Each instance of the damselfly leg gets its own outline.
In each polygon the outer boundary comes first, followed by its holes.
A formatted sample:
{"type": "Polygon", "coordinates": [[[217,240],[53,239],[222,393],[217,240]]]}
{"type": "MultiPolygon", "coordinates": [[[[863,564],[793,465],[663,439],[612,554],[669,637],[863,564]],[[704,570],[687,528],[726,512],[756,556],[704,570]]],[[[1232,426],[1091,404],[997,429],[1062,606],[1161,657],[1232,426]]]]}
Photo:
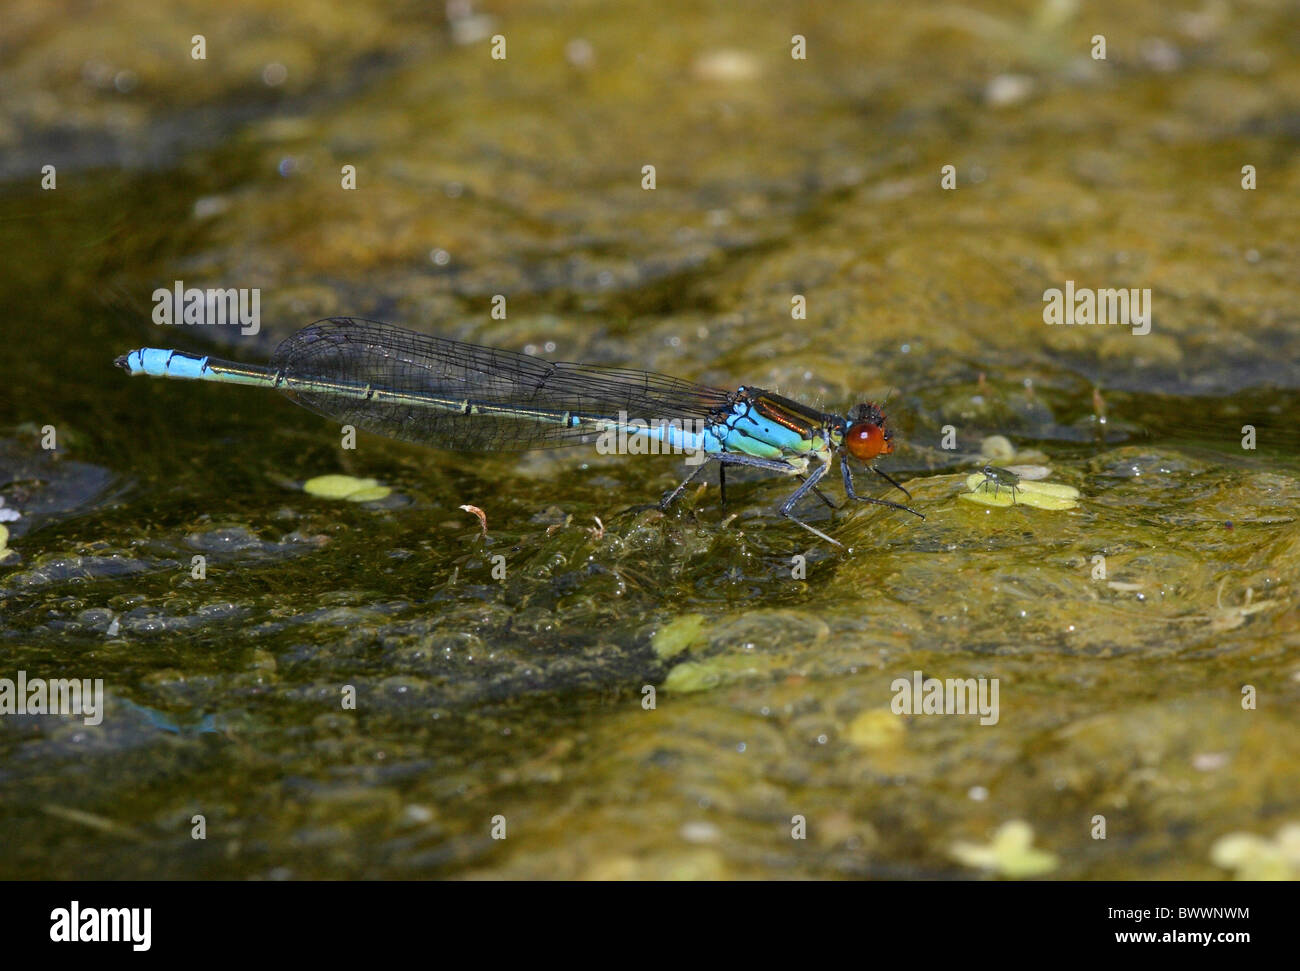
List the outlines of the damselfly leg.
{"type": "MultiPolygon", "coordinates": [[[[707,462],[701,462],[677,487],[663,496],[658,504],[661,511],[666,511],[680,496],[683,492],[707,467],[707,462]]],[[[720,478],[720,488],[724,487],[720,478]]]]}
{"type": "MultiPolygon", "coordinates": [[[[857,495],[854,489],[851,471],[846,461],[841,456],[841,468],[845,491],[850,500],[862,501],[908,512],[924,520],[925,516],[919,512],[907,506],[876,498],[857,495]]],[[[896,486],[910,498],[910,494],[887,475],[880,470],[872,467],[872,470],[877,472],[896,486]]]]}
{"type": "Polygon", "coordinates": [[[807,523],[795,517],[792,511],[796,504],[810,491],[818,492],[819,496],[829,503],[816,489],[816,484],[825,474],[829,468],[829,463],[824,463],[819,466],[803,480],[803,484],[785,502],[779,509],[780,513],[789,520],[803,527],[824,540],[842,548],[843,544],[807,523]]]}
{"type": "MultiPolygon", "coordinates": [[[[822,465],[808,475],[797,474],[803,485],[778,509],[782,516],[802,526],[821,538],[837,546],[842,544],[792,515],[792,509],[810,490],[832,509],[836,508],[832,501],[816,488],[816,484],[825,473],[827,466],[822,465]]],[[[721,467],[728,465],[738,465],[786,474],[793,473],[793,467],[787,461],[776,459],[767,459],[739,454],[709,454],[709,460],[718,462],[721,467]]],[[[702,466],[694,471],[675,489],[663,498],[659,508],[666,510],[701,472],[702,466]]],[[[720,476],[724,474],[720,467],[720,476]]]]}
{"type": "Polygon", "coordinates": [[[877,467],[873,465],[867,467],[873,472],[879,475],[897,489],[905,494],[910,501],[912,498],[910,492],[885,472],[877,467]]]}

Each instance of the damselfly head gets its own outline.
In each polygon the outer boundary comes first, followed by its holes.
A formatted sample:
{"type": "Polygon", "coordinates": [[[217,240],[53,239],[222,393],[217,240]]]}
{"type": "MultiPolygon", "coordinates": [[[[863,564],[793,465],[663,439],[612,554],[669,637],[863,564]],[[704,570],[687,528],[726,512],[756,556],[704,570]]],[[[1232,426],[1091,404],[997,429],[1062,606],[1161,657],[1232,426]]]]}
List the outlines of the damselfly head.
{"type": "Polygon", "coordinates": [[[886,426],[886,419],[879,407],[872,403],[856,405],[846,416],[847,427],[844,434],[844,444],[852,456],[867,464],[878,456],[893,453],[892,433],[886,426]]]}

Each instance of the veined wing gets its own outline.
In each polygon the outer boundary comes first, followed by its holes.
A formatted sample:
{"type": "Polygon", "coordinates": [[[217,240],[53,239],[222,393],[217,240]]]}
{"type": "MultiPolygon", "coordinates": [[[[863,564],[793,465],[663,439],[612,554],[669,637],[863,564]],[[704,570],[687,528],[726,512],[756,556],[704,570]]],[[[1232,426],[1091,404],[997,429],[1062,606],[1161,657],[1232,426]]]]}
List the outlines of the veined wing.
{"type": "Polygon", "coordinates": [[[342,317],[320,320],[282,341],[269,364],[277,373],[277,386],[300,404],[336,421],[402,440],[452,449],[490,451],[564,446],[588,442],[621,414],[645,423],[711,421],[727,408],[733,393],[650,372],[543,360],[515,352],[425,335],[377,321],[342,317]]]}

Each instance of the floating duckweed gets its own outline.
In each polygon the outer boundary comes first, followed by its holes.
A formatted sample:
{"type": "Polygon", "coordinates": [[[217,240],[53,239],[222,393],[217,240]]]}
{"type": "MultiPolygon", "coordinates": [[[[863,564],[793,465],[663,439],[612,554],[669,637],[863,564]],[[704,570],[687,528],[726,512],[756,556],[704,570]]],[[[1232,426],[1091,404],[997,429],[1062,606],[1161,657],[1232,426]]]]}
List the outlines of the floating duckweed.
{"type": "Polygon", "coordinates": [[[982,461],[1004,466],[1013,462],[1028,463],[1041,463],[1047,461],[1047,456],[1039,450],[1035,449],[1018,450],[1009,439],[1001,435],[993,435],[984,438],[981,442],[979,455],[982,461]]]}
{"type": "Polygon", "coordinates": [[[332,499],[342,499],[353,502],[368,502],[385,498],[391,494],[391,488],[380,484],[377,480],[370,478],[363,479],[344,475],[332,474],[315,477],[305,482],[303,488],[305,492],[318,497],[332,499]]]}
{"type": "Polygon", "coordinates": [[[653,635],[652,646],[655,653],[661,659],[669,659],[681,653],[699,640],[704,627],[705,619],[702,614],[694,613],[678,617],[653,635]]]}
{"type": "Polygon", "coordinates": [[[347,496],[348,501],[357,502],[368,502],[380,500],[389,496],[392,491],[390,487],[377,484],[373,487],[368,489],[364,489],[347,496]]]}
{"type": "Polygon", "coordinates": [[[981,456],[991,461],[1011,461],[1016,455],[1015,447],[1005,436],[995,435],[983,438],[980,448],[981,456]]]}
{"type": "Polygon", "coordinates": [[[721,672],[707,663],[693,662],[685,662],[674,667],[669,673],[663,684],[664,690],[686,693],[710,690],[718,686],[722,680],[721,672]]]}
{"type": "Polygon", "coordinates": [[[875,709],[863,712],[853,719],[846,729],[845,737],[852,745],[869,752],[893,751],[902,744],[905,734],[905,727],[901,718],[888,709],[875,709]]]}
{"type": "Polygon", "coordinates": [[[1057,868],[1059,860],[1053,853],[1033,848],[1034,833],[1031,825],[1022,820],[1013,820],[1005,823],[997,830],[989,844],[979,845],[962,842],[953,843],[950,850],[951,856],[967,866],[993,870],[1001,875],[1015,879],[1045,874],[1057,868]]]}
{"type": "Polygon", "coordinates": [[[663,684],[665,690],[687,693],[709,690],[742,681],[772,676],[772,670],[748,654],[742,655],[722,654],[699,662],[682,662],[673,667],[669,672],[663,684]]]}
{"type": "Polygon", "coordinates": [[[1014,487],[1007,485],[988,485],[988,478],[982,471],[966,477],[967,492],[960,493],[961,498],[984,505],[1005,507],[1013,505],[1027,505],[1045,509],[1060,510],[1075,508],[1080,494],[1076,488],[1060,483],[1020,479],[1014,487]]]}
{"type": "Polygon", "coordinates": [[[1217,866],[1235,871],[1234,878],[1240,880],[1300,880],[1300,824],[1293,823],[1282,827],[1273,840],[1248,833],[1230,833],[1218,839],[1211,848],[1211,859],[1217,866]]]}

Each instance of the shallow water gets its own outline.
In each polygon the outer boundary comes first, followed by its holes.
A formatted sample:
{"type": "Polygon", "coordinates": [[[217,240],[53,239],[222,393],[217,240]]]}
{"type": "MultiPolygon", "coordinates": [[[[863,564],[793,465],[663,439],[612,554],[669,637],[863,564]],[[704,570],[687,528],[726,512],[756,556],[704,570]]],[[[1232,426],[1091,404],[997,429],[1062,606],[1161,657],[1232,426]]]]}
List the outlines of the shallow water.
{"type": "MultiPolygon", "coordinates": [[[[1300,72],[1289,5],[1091,5],[877,6],[871,22],[846,5],[738,14],[730,6],[647,3],[573,10],[501,3],[485,13],[509,40],[506,61],[491,61],[479,25],[428,21],[423,7],[354,3],[344,12],[239,1],[200,67],[145,3],[123,3],[54,28],[57,4],[16,4],[0,138],[6,336],[0,344],[0,484],[12,552],[0,565],[0,676],[103,678],[104,721],[33,715],[0,717],[0,875],[8,877],[977,877],[952,844],[987,844],[1006,821],[1027,820],[1055,878],[1231,877],[1212,849],[1228,833],[1273,834],[1300,817],[1300,667],[1297,244],[1300,72]],[[774,514],[790,483],[729,475],[726,509],[712,480],[668,514],[637,509],[680,481],[680,460],[573,451],[461,456],[363,436],[345,451],[337,427],[277,396],[223,386],[127,379],[111,360],[134,346],[171,346],[261,362],[285,333],[338,312],[563,359],[649,368],[720,386],[756,384],[837,412],[884,396],[900,448],[883,462],[927,519],[869,506],[807,516],[851,549],[837,551],[774,514]],[[1083,494],[1073,511],[983,507],[958,498],[994,434],[1083,494]],[[174,282],[262,288],[262,332],[153,326],[149,294],[174,282]],[[1042,293],[1065,284],[1152,288],[1152,329],[1045,326],[1042,293]],[[999,716],[892,714],[895,678],[997,678],[999,716]],[[333,472],[380,480],[392,494],[360,505],[307,495],[303,482],[333,472]],[[1089,37],[1115,24],[1106,62],[1089,58],[1089,37]],[[56,164],[59,188],[41,192],[31,172],[56,164]],[[789,58],[791,33],[808,37],[808,60],[789,58]],[[339,189],[341,165],[358,166],[358,190],[339,189]],[[790,320],[791,295],[807,296],[808,320],[790,320]],[[1258,166],[1259,188],[1241,189],[1241,165],[1258,166]],[[508,295],[507,319],[488,315],[495,293],[508,295]],[[942,165],[957,166],[957,189],[940,189],[942,165]],[[657,189],[641,189],[642,165],[656,165],[657,189]]],[[[859,490],[893,499],[884,482],[859,472],[859,490]]]]}

